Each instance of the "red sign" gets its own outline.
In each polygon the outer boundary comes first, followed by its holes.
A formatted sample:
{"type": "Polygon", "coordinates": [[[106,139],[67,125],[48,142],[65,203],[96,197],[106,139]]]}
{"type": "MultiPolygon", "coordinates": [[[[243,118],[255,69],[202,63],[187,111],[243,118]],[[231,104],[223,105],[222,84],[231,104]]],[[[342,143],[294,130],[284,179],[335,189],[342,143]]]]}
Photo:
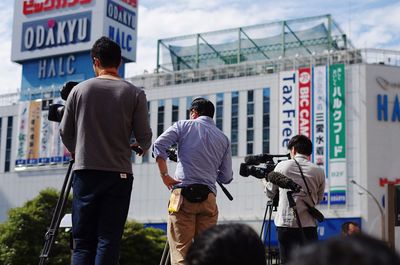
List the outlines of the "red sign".
{"type": "Polygon", "coordinates": [[[51,11],[57,9],[61,9],[73,7],[79,5],[85,5],[91,3],[92,0],[39,0],[24,0],[23,5],[23,14],[26,15],[34,14],[38,13],[51,11]]]}
{"type": "Polygon", "coordinates": [[[137,0],[122,0],[122,2],[126,3],[134,7],[137,7],[137,0]]]}
{"type": "Polygon", "coordinates": [[[311,139],[311,72],[310,68],[300,68],[299,71],[299,90],[298,101],[299,111],[298,115],[299,121],[299,133],[306,136],[311,139]]]}

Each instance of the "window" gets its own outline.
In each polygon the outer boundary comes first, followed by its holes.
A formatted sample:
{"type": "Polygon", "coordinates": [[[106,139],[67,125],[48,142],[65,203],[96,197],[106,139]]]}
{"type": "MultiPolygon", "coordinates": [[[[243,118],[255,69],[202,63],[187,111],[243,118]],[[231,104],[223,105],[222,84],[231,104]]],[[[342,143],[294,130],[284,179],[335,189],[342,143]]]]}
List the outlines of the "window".
{"type": "Polygon", "coordinates": [[[232,103],[231,108],[231,135],[231,146],[232,156],[237,156],[238,152],[238,123],[239,103],[239,93],[240,92],[236,91],[232,93],[231,98],[232,103]]]}
{"type": "Polygon", "coordinates": [[[11,115],[9,118],[8,116],[7,130],[6,141],[6,145],[5,162],[5,166],[4,170],[5,172],[9,172],[10,171],[11,153],[12,135],[13,122],[13,118],[11,115]]]}
{"type": "Polygon", "coordinates": [[[269,145],[270,141],[269,137],[270,127],[270,89],[268,88],[264,88],[263,91],[263,153],[269,153],[269,145]]]}
{"type": "Polygon", "coordinates": [[[247,137],[246,135],[247,147],[246,154],[253,154],[254,134],[254,91],[252,90],[247,92],[247,137]]]}
{"type": "Polygon", "coordinates": [[[165,105],[165,101],[163,100],[158,100],[158,108],[157,125],[157,136],[159,136],[163,133],[164,129],[164,119],[165,105]]]}
{"type": "MultiPolygon", "coordinates": [[[[149,153],[151,152],[147,152],[146,154],[142,156],[142,163],[147,163],[149,160],[149,153]]],[[[151,119],[150,110],[150,103],[148,100],[147,104],[148,110],[148,117],[149,123],[151,119]]]]}
{"type": "Polygon", "coordinates": [[[223,128],[223,112],[224,98],[224,94],[222,93],[217,93],[216,98],[216,125],[222,132],[223,128]]]}
{"type": "Polygon", "coordinates": [[[186,113],[186,119],[189,119],[190,117],[190,110],[189,110],[191,106],[192,101],[192,97],[187,97],[186,100],[186,110],[187,108],[186,113]]]}
{"type": "Polygon", "coordinates": [[[177,121],[178,121],[179,117],[179,98],[176,98],[172,99],[172,123],[173,123],[177,121]]]}

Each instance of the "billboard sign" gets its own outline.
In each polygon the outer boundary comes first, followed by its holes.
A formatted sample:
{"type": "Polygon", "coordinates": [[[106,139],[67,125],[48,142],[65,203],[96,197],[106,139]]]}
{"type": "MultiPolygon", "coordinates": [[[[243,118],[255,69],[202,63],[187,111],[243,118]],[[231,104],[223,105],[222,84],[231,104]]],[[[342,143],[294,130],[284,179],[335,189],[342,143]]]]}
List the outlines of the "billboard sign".
{"type": "Polygon", "coordinates": [[[13,30],[12,61],[19,62],[35,59],[89,51],[94,41],[102,36],[108,36],[121,45],[122,51],[122,55],[126,62],[135,61],[136,57],[137,15],[137,4],[136,0],[110,0],[106,1],[84,0],[26,0],[22,1],[15,1],[13,30]]]}

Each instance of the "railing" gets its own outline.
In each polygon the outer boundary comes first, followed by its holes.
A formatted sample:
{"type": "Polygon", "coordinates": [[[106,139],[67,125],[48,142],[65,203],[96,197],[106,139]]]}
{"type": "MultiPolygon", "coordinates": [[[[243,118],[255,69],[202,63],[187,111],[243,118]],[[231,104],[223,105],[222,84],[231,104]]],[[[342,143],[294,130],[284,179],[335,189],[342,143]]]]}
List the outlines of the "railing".
{"type": "Polygon", "coordinates": [[[234,65],[219,66],[192,70],[185,70],[173,72],[166,72],[140,75],[131,78],[127,78],[127,80],[140,87],[147,89],[166,86],[215,80],[234,78],[238,77],[262,75],[274,73],[281,71],[296,69],[300,67],[313,66],[339,63],[352,64],[364,63],[369,64],[382,64],[396,66],[400,66],[400,51],[396,51],[377,49],[358,49],[360,50],[327,51],[323,54],[304,56],[296,56],[280,58],[271,60],[255,61],[242,63],[234,65]]]}
{"type": "MultiPolygon", "coordinates": [[[[339,63],[352,64],[364,63],[367,64],[378,64],[396,66],[400,67],[400,51],[377,49],[360,49],[358,50],[349,50],[326,52],[322,54],[306,56],[297,56],[287,57],[270,60],[256,61],[248,62],[232,65],[221,66],[190,70],[139,75],[125,79],[136,85],[145,89],[175,85],[233,78],[249,76],[265,75],[275,73],[280,71],[296,69],[300,67],[323,65],[339,63]]],[[[59,95],[60,86],[51,86],[42,88],[15,93],[0,95],[0,106],[6,106],[16,104],[21,98],[25,100],[32,100],[40,98],[52,98],[59,95]]]]}

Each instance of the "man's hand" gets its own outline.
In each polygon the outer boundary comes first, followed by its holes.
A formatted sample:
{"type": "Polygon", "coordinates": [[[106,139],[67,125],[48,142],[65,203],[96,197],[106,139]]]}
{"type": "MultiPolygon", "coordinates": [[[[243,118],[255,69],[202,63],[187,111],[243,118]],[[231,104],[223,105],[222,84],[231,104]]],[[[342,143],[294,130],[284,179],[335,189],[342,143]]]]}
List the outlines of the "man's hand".
{"type": "Polygon", "coordinates": [[[182,182],[177,180],[176,180],[167,174],[168,175],[163,175],[161,176],[164,184],[166,185],[169,190],[172,189],[173,186],[178,184],[182,182]]]}

